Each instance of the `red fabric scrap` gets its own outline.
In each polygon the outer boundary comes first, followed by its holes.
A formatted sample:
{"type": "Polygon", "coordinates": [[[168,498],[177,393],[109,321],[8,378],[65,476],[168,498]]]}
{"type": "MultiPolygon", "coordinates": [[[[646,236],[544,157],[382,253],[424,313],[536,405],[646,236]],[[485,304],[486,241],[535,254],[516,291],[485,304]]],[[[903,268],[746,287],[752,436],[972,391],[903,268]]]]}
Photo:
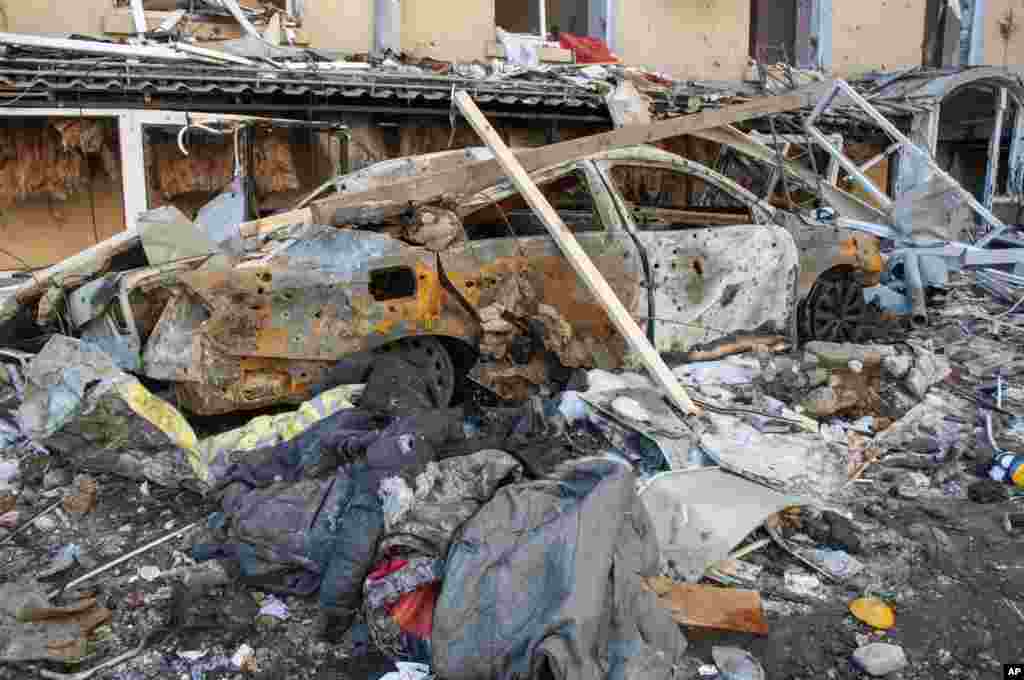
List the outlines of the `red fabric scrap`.
{"type": "Polygon", "coordinates": [[[398,559],[389,559],[381,562],[375,567],[373,571],[368,574],[367,580],[378,580],[398,571],[403,568],[408,564],[408,560],[398,559]]]}
{"type": "Polygon", "coordinates": [[[431,639],[433,616],[436,601],[440,593],[441,583],[433,583],[422,587],[413,592],[402,596],[389,610],[390,615],[403,632],[410,633],[427,640],[431,639]]]}
{"type": "Polygon", "coordinates": [[[567,33],[559,33],[559,44],[563,48],[574,52],[577,63],[619,63],[618,57],[611,52],[607,44],[602,39],[585,36],[579,36],[567,33]]]}

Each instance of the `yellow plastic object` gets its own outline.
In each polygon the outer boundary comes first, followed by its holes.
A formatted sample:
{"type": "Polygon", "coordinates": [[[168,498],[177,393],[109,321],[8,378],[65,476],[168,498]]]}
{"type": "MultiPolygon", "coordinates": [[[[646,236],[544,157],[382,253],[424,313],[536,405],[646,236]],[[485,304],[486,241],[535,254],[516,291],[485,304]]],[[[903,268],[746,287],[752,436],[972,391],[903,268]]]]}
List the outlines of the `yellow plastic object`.
{"type": "Polygon", "coordinates": [[[250,451],[261,447],[275,445],[293,438],[317,422],[344,409],[353,408],[352,397],[362,385],[344,385],[325,392],[302,404],[297,410],[272,416],[260,416],[241,427],[200,441],[196,446],[199,467],[193,466],[198,477],[204,481],[208,480],[208,466],[216,457],[218,453],[228,453],[234,451],[250,451]]]}
{"type": "Polygon", "coordinates": [[[152,394],[136,380],[132,379],[118,384],[115,390],[136,414],[150,422],[167,436],[171,443],[185,451],[190,466],[197,479],[209,483],[209,466],[218,454],[239,451],[250,451],[260,447],[273,445],[292,439],[315,423],[346,408],[353,408],[352,398],[355,392],[363,387],[358,385],[346,385],[327,391],[304,403],[297,410],[277,415],[257,417],[242,427],[200,441],[185,417],[171,404],[152,394]]]}
{"type": "Polygon", "coordinates": [[[883,601],[873,597],[865,597],[853,601],[849,606],[851,613],[860,620],[877,629],[886,630],[895,626],[895,614],[893,609],[883,601]]]}
{"type": "Polygon", "coordinates": [[[174,406],[149,392],[139,381],[132,379],[116,384],[117,392],[136,414],[152,423],[155,427],[164,432],[175,445],[186,451],[189,464],[200,479],[206,479],[201,473],[200,461],[196,447],[198,439],[194,431],[186,419],[174,406]]]}

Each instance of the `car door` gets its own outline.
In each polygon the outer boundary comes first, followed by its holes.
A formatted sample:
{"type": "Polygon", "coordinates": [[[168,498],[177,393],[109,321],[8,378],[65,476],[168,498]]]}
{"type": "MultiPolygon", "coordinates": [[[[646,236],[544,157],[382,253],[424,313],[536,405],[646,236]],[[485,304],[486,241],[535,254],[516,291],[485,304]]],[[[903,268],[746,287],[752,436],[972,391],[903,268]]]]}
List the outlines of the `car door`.
{"type": "Polygon", "coordinates": [[[790,233],[768,221],[769,212],[750,194],[708,168],[681,158],[672,162],[632,159],[624,154],[610,154],[596,165],[613,192],[616,204],[626,224],[648,253],[653,289],[653,310],[644,296],[639,301],[639,320],[653,324],[656,347],[663,352],[686,353],[744,337],[793,339],[795,326],[795,284],[799,270],[797,250],[790,233]]]}
{"type": "MultiPolygon", "coordinates": [[[[468,237],[466,243],[439,254],[446,275],[456,289],[476,310],[492,309],[497,302],[512,316],[526,319],[537,315],[540,304],[555,309],[568,325],[573,341],[572,351],[558,352],[563,364],[611,368],[621,366],[626,346],[598,302],[588,291],[541,222],[510,183],[500,184],[472,197],[457,207],[468,237]]],[[[637,248],[629,234],[625,231],[611,194],[591,163],[573,162],[531,176],[624,304],[632,313],[639,310],[643,272],[637,248]]]]}

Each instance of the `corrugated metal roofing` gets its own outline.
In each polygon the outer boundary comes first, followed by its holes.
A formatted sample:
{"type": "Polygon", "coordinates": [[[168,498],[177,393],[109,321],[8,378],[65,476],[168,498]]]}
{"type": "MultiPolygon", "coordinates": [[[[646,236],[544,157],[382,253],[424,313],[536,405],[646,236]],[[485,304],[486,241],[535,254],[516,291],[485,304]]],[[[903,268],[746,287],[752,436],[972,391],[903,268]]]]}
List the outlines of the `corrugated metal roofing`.
{"type": "Polygon", "coordinates": [[[133,63],[117,59],[73,60],[59,59],[0,59],[0,87],[14,92],[35,91],[64,95],[71,93],[114,95],[247,95],[256,97],[297,96],[368,98],[385,103],[424,103],[448,101],[454,89],[465,89],[480,103],[535,107],[570,108],[598,111],[606,109],[604,101],[599,93],[565,82],[541,82],[522,79],[480,80],[461,77],[391,72],[379,70],[328,72],[311,69],[300,71],[283,71],[270,68],[214,67],[204,65],[154,64],[133,63]]]}

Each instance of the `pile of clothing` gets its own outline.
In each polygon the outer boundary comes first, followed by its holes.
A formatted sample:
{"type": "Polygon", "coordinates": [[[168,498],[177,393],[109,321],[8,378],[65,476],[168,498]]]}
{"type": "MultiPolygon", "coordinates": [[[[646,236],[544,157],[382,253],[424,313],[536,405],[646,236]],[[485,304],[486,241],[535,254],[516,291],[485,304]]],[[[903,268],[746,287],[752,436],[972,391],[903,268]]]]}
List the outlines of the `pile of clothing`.
{"type": "Polygon", "coordinates": [[[538,471],[521,453],[554,445],[536,406],[469,417],[462,409],[427,408],[405,398],[400,409],[365,408],[366,404],[394,405],[396,400],[370,394],[360,408],[345,409],[323,419],[293,439],[227,459],[210,469],[223,511],[211,517],[205,536],[192,547],[195,559],[221,559],[241,582],[272,592],[311,595],[318,591],[325,634],[345,632],[361,609],[376,646],[399,660],[429,663],[440,676],[453,679],[549,677],[567,680],[609,676],[652,680],[670,677],[687,644],[679,628],[640,583],[642,578],[658,574],[660,555],[647,511],[635,492],[636,478],[629,464],[608,458],[567,459],[555,470],[538,471]]]}

